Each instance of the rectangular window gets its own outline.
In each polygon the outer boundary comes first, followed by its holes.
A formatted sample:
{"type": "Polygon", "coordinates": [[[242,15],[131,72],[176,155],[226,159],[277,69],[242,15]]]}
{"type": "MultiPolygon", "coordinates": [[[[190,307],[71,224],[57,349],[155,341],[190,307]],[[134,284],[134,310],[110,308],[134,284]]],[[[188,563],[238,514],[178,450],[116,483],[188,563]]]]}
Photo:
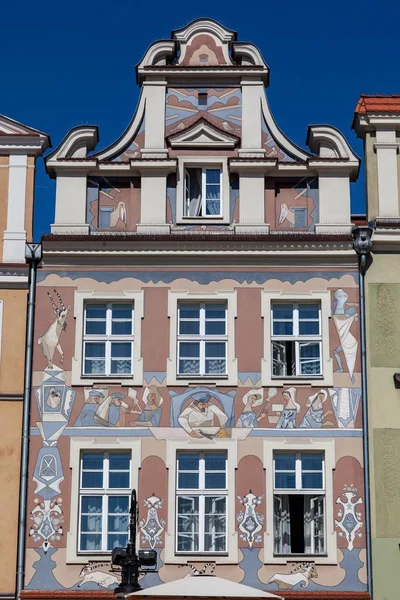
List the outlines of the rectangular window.
{"type": "Polygon", "coordinates": [[[319,302],[307,303],[295,303],[273,302],[271,313],[271,343],[272,377],[310,377],[322,375],[322,346],[321,323],[321,306],[319,302]]]}
{"type": "Polygon", "coordinates": [[[178,334],[177,371],[178,375],[191,376],[225,376],[227,372],[227,306],[226,302],[217,303],[213,302],[201,302],[195,303],[179,302],[178,307],[178,334]]]}
{"type": "Polygon", "coordinates": [[[100,302],[96,303],[86,302],[84,312],[83,362],[83,375],[110,376],[118,375],[128,376],[133,374],[134,313],[133,303],[100,302]]]}
{"type": "Polygon", "coordinates": [[[311,452],[274,452],[274,554],[322,554],[326,553],[325,540],[325,492],[324,459],[323,453],[311,452]]]}
{"type": "Polygon", "coordinates": [[[221,205],[222,172],[220,168],[197,168],[189,167],[185,169],[185,188],[184,211],[184,216],[189,217],[211,217],[222,216],[221,205]]]}
{"type": "Polygon", "coordinates": [[[184,553],[227,553],[227,457],[226,452],[177,452],[176,529],[176,551],[184,553]]]}
{"type": "Polygon", "coordinates": [[[79,522],[78,552],[99,553],[111,552],[117,546],[125,547],[128,540],[129,512],[131,481],[131,453],[127,451],[112,451],[108,452],[82,451],[80,461],[79,522]]]}

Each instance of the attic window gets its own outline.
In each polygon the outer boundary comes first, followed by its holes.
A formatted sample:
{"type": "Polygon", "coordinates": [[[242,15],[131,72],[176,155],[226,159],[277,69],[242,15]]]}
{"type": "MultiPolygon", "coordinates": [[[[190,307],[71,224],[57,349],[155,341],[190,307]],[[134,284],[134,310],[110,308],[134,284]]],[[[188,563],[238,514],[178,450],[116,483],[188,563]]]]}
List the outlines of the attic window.
{"type": "Polygon", "coordinates": [[[184,211],[184,216],[189,217],[206,217],[221,216],[221,169],[217,168],[185,168],[185,188],[184,211]]]}
{"type": "Polygon", "coordinates": [[[198,95],[198,107],[201,108],[205,108],[207,107],[207,103],[208,97],[207,92],[199,92],[198,95]]]}

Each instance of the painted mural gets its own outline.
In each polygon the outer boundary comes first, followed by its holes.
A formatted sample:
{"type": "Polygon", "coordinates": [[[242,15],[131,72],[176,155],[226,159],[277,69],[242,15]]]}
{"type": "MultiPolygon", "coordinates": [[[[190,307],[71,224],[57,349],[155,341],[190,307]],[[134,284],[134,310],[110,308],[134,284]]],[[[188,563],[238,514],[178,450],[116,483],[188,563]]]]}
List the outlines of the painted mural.
{"type": "Polygon", "coordinates": [[[284,231],[290,231],[294,230],[305,231],[315,231],[315,225],[319,220],[319,203],[318,178],[303,177],[303,178],[284,181],[267,181],[266,188],[266,209],[271,230],[284,231]]]}
{"type": "Polygon", "coordinates": [[[169,527],[168,475],[166,461],[166,440],[177,440],[185,449],[199,443],[218,450],[218,443],[235,444],[239,457],[235,491],[235,523],[239,556],[238,565],[220,565],[217,560],[207,559],[217,575],[267,590],[364,590],[365,548],[361,422],[361,398],[357,278],[353,272],[322,271],[311,275],[297,271],[212,271],[200,270],[173,272],[169,269],[151,272],[151,287],[147,271],[39,272],[38,303],[47,309],[40,311],[36,327],[37,349],[34,362],[35,404],[32,414],[31,486],[29,492],[30,527],[27,554],[27,589],[112,589],[119,583],[119,574],[111,571],[109,561],[102,554],[97,561],[83,556],[80,564],[66,564],[66,552],[70,531],[71,474],[69,445],[71,437],[95,439],[101,448],[101,441],[142,439],[143,453],[139,481],[139,525],[141,546],[156,549],[158,556],[158,573],[144,576],[140,582],[146,588],[190,573],[190,558],[182,557],[182,565],[168,563],[165,551],[165,537],[173,534],[169,527]],[[264,543],[273,532],[268,530],[267,477],[263,467],[263,438],[283,440],[335,439],[336,454],[333,487],[337,565],[319,564],[318,559],[288,556],[286,564],[264,563],[264,543]],[[278,285],[285,291],[329,290],[332,309],[330,324],[330,353],[335,365],[333,387],[304,384],[297,381],[270,387],[262,385],[261,372],[263,337],[259,307],[261,290],[276,289],[278,285]],[[76,332],[73,314],[75,289],[109,292],[111,287],[114,291],[144,289],[144,315],[142,326],[143,386],[120,385],[102,380],[89,385],[71,385],[71,370],[76,332]],[[217,385],[206,381],[201,384],[168,385],[166,367],[169,354],[168,289],[199,291],[199,284],[205,291],[236,289],[238,297],[236,332],[237,385],[217,385]]]}
{"type": "Polygon", "coordinates": [[[92,231],[129,232],[136,231],[136,226],[140,219],[140,178],[114,178],[94,177],[88,180],[87,195],[87,222],[92,231]]]}

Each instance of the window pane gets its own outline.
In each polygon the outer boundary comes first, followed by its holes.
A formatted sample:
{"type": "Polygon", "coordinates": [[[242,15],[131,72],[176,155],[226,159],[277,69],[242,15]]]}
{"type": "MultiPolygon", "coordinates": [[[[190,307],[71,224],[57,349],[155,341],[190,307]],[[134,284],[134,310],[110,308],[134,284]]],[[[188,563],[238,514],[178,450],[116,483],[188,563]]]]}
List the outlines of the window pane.
{"type": "Polygon", "coordinates": [[[187,360],[180,360],[179,363],[179,373],[182,374],[199,374],[200,372],[200,361],[198,360],[191,360],[185,359],[187,360]]]}
{"type": "Polygon", "coordinates": [[[102,513],[102,496],[82,496],[81,501],[81,513],[102,513]]]}
{"type": "Polygon", "coordinates": [[[106,319],[106,304],[99,304],[95,303],[93,304],[86,304],[86,318],[91,319],[106,319]]]}
{"type": "Polygon", "coordinates": [[[321,454],[307,453],[302,453],[301,457],[302,463],[302,470],[322,471],[323,463],[321,454]]]}
{"type": "Polygon", "coordinates": [[[293,323],[289,321],[274,321],[273,324],[273,335],[293,335],[293,323]]]}
{"type": "Polygon", "coordinates": [[[109,466],[110,470],[130,470],[130,452],[115,452],[117,453],[111,452],[109,458],[109,466]]]}
{"type": "Polygon", "coordinates": [[[287,341],[278,342],[273,340],[272,345],[272,372],[274,376],[293,376],[296,374],[295,357],[295,342],[287,341]]]}
{"type": "Polygon", "coordinates": [[[108,507],[108,512],[111,514],[119,513],[123,513],[128,514],[129,512],[129,496],[109,496],[108,507]]]}
{"type": "Polygon", "coordinates": [[[99,472],[97,471],[93,472],[89,471],[82,471],[82,488],[86,489],[95,488],[103,488],[103,472],[99,472]]]}
{"type": "Polygon", "coordinates": [[[320,356],[320,343],[300,343],[300,373],[307,375],[317,375],[321,373],[320,356]]]}
{"type": "Polygon", "coordinates": [[[274,303],[272,306],[273,315],[273,319],[286,320],[292,320],[293,318],[293,305],[291,304],[280,304],[274,303]]]}
{"type": "Polygon", "coordinates": [[[226,308],[226,304],[211,304],[207,303],[205,306],[205,311],[206,319],[225,319],[226,308]]]}
{"type": "Polygon", "coordinates": [[[200,354],[200,346],[199,342],[180,342],[179,345],[179,354],[181,358],[199,358],[200,354]]]}
{"type": "Polygon", "coordinates": [[[84,366],[84,370],[85,374],[104,374],[105,372],[105,360],[101,359],[97,360],[85,360],[84,366]]]}
{"type": "Polygon", "coordinates": [[[199,487],[199,474],[197,473],[179,473],[178,480],[178,485],[179,489],[198,489],[199,487]]]}
{"type": "Polygon", "coordinates": [[[205,489],[224,489],[226,486],[226,480],[225,473],[221,473],[205,472],[205,489]]]}
{"type": "Polygon", "coordinates": [[[132,335],[132,321],[113,321],[112,324],[112,335],[132,335]]]}
{"type": "Polygon", "coordinates": [[[120,515],[116,516],[110,515],[108,517],[108,532],[122,532],[124,533],[128,531],[129,523],[129,519],[128,515],[120,515]]]}
{"type": "Polygon", "coordinates": [[[107,549],[111,551],[112,550],[117,547],[126,547],[128,539],[128,535],[123,533],[118,533],[120,534],[109,534],[107,537],[107,549]]]}
{"type": "Polygon", "coordinates": [[[81,534],[80,539],[80,547],[81,551],[101,551],[101,534],[81,534]]]}
{"type": "Polygon", "coordinates": [[[319,335],[319,322],[317,321],[300,321],[299,326],[299,334],[302,335],[319,335]]]}
{"type": "Polygon", "coordinates": [[[178,533],[178,537],[177,550],[179,552],[197,552],[199,549],[199,537],[198,533],[186,534],[178,533]]]}
{"type": "Polygon", "coordinates": [[[179,314],[180,318],[199,319],[200,315],[200,304],[179,304],[179,314]]]}
{"type": "Polygon", "coordinates": [[[208,358],[205,362],[205,373],[210,375],[215,374],[225,374],[226,372],[226,364],[225,359],[221,360],[212,359],[208,360],[208,358]]]}
{"type": "Polygon", "coordinates": [[[113,304],[112,307],[112,319],[132,319],[132,305],[130,304],[113,304]]]}
{"type": "Polygon", "coordinates": [[[111,343],[111,357],[114,358],[129,358],[131,357],[132,349],[132,344],[129,342],[124,342],[120,343],[118,342],[115,342],[111,343]]]}
{"type": "Polygon", "coordinates": [[[109,487],[113,489],[120,488],[130,488],[130,476],[129,472],[110,472],[109,477],[109,487]]]}
{"type": "Polygon", "coordinates": [[[300,357],[301,359],[306,358],[319,358],[320,354],[320,347],[319,343],[307,342],[303,343],[300,343],[300,357]]]}
{"type": "Polygon", "coordinates": [[[85,345],[85,358],[104,358],[105,356],[105,343],[99,342],[86,342],[85,345]]]}
{"type": "Polygon", "coordinates": [[[180,470],[199,470],[199,461],[200,457],[198,453],[193,454],[191,453],[180,453],[178,456],[178,466],[180,470]]]}
{"type": "Polygon", "coordinates": [[[102,514],[95,514],[91,515],[81,515],[81,531],[85,533],[100,532],[101,534],[102,528],[102,514]]]}
{"type": "Polygon", "coordinates": [[[296,453],[275,453],[274,456],[275,466],[275,470],[278,471],[283,470],[288,471],[292,470],[294,471],[296,467],[296,453]]]}
{"type": "Polygon", "coordinates": [[[226,455],[220,453],[214,454],[206,452],[205,457],[205,470],[208,471],[217,470],[221,470],[225,471],[226,467],[226,455]]]}
{"type": "Polygon", "coordinates": [[[206,169],[206,184],[219,184],[220,182],[220,170],[218,169],[206,169]]]}
{"type": "Polygon", "coordinates": [[[305,489],[323,489],[323,483],[322,472],[317,473],[302,473],[302,487],[305,489]]]}
{"type": "Polygon", "coordinates": [[[132,372],[132,365],[130,360],[125,360],[119,359],[121,360],[112,360],[111,365],[111,374],[120,374],[124,375],[131,374],[132,372]]]}
{"type": "Polygon", "coordinates": [[[91,335],[102,335],[106,334],[106,321],[87,321],[86,324],[86,334],[91,335]]]}
{"type": "Polygon", "coordinates": [[[82,455],[82,469],[99,470],[103,470],[104,453],[98,452],[100,453],[84,452],[82,455]]]}
{"type": "Polygon", "coordinates": [[[225,358],[226,350],[226,346],[225,342],[207,342],[205,345],[205,354],[206,358],[225,358]]]}
{"type": "Polygon", "coordinates": [[[206,335],[225,335],[226,331],[225,321],[206,321],[205,327],[205,331],[206,335]]]}
{"type": "Polygon", "coordinates": [[[296,489],[295,473],[275,472],[275,489],[296,489]]]}
{"type": "Polygon", "coordinates": [[[199,498],[196,496],[191,497],[189,496],[178,496],[178,514],[181,515],[194,514],[198,514],[199,510],[199,498]]]}
{"type": "Polygon", "coordinates": [[[200,322],[198,321],[183,321],[181,320],[179,324],[179,334],[184,335],[199,335],[200,331],[200,322]]]}
{"type": "Polygon", "coordinates": [[[299,304],[299,319],[319,319],[319,305],[317,304],[299,304]]]}

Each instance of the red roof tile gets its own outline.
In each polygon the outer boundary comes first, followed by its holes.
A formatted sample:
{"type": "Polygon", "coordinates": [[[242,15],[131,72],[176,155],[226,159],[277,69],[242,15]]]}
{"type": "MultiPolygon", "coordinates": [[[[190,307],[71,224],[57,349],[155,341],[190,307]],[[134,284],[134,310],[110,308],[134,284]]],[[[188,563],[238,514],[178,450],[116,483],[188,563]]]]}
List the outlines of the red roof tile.
{"type": "Polygon", "coordinates": [[[383,95],[379,94],[373,95],[366,95],[362,94],[355,109],[355,113],[358,114],[370,112],[400,112],[400,95],[393,94],[391,95],[383,95]]]}

